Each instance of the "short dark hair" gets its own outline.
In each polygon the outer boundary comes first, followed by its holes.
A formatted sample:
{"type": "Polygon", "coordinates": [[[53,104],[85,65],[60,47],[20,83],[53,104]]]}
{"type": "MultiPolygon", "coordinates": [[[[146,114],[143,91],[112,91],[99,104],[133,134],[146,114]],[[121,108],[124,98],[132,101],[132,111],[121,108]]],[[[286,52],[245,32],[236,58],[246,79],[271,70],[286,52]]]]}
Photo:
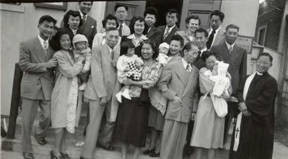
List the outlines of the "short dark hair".
{"type": "Polygon", "coordinates": [[[226,31],[231,28],[236,29],[239,31],[240,29],[237,25],[233,24],[230,24],[226,26],[226,31]]]}
{"type": "MultiPolygon", "coordinates": [[[[143,22],[144,24],[144,29],[145,31],[145,21],[143,17],[137,16],[138,17],[133,17],[131,20],[129,27],[130,27],[131,34],[135,33],[134,26],[137,21],[143,22]]],[[[144,35],[144,31],[143,32],[144,35]]]]}
{"type": "Polygon", "coordinates": [[[117,31],[119,30],[115,27],[110,27],[112,28],[108,28],[104,31],[107,32],[113,31],[117,31]]]}
{"type": "Polygon", "coordinates": [[[222,23],[223,21],[225,16],[224,13],[218,10],[213,10],[215,11],[212,11],[210,15],[210,19],[211,19],[213,15],[218,16],[219,16],[219,17],[222,23]]]}
{"type": "Polygon", "coordinates": [[[191,15],[189,16],[185,19],[185,23],[188,24],[189,24],[190,20],[193,19],[200,21],[199,22],[199,26],[201,24],[201,20],[200,20],[199,16],[195,15],[191,15]]]}
{"type": "Polygon", "coordinates": [[[183,37],[177,34],[176,34],[172,36],[171,39],[170,44],[172,40],[173,41],[174,40],[175,41],[179,41],[181,46],[181,48],[184,44],[184,39],[182,38],[183,37]]]}
{"type": "Polygon", "coordinates": [[[198,33],[204,33],[204,35],[207,39],[208,36],[208,34],[207,30],[206,30],[202,28],[198,28],[195,32],[195,36],[197,32],[198,33]]]}
{"type": "Polygon", "coordinates": [[[273,57],[269,54],[270,53],[264,52],[260,54],[259,55],[257,59],[257,61],[260,57],[264,56],[267,56],[272,64],[273,60],[273,57]]]}
{"type": "Polygon", "coordinates": [[[120,46],[121,44],[120,53],[122,55],[126,55],[129,48],[134,48],[135,50],[135,45],[133,44],[131,40],[124,40],[126,41],[121,41],[121,42],[120,46]]]}
{"type": "Polygon", "coordinates": [[[54,35],[50,41],[51,47],[56,51],[60,50],[62,49],[60,44],[60,40],[62,36],[62,35],[66,34],[69,35],[69,36],[71,44],[72,47],[72,41],[73,37],[70,36],[72,35],[68,33],[70,32],[66,29],[68,28],[61,28],[59,29],[58,29],[55,35],[55,37],[54,35]]]}
{"type": "Polygon", "coordinates": [[[202,53],[202,57],[201,57],[206,63],[206,61],[210,56],[214,56],[217,60],[221,60],[219,56],[217,56],[215,52],[213,52],[206,50],[208,51],[205,51],[202,53]]]}
{"type": "Polygon", "coordinates": [[[181,53],[180,53],[183,58],[184,55],[184,50],[188,51],[192,49],[192,46],[198,47],[192,42],[189,42],[185,44],[183,48],[181,53]]]}
{"type": "Polygon", "coordinates": [[[51,16],[49,15],[44,15],[40,17],[38,24],[42,24],[44,21],[51,22],[52,22],[55,26],[57,22],[58,21],[51,16]]]}
{"type": "Polygon", "coordinates": [[[92,0],[90,1],[79,1],[79,5],[81,2],[91,2],[93,5],[93,1],[92,0]]]}
{"type": "MultiPolygon", "coordinates": [[[[155,43],[151,40],[147,39],[149,40],[144,40],[141,44],[141,48],[140,46],[141,50],[144,44],[149,44],[151,47],[154,53],[152,57],[154,60],[158,57],[159,53],[155,43]]],[[[142,54],[140,52],[140,54],[142,58],[142,54]]]]}
{"type": "Polygon", "coordinates": [[[82,21],[81,16],[79,11],[74,10],[70,10],[64,15],[63,22],[65,28],[69,28],[68,22],[70,17],[71,16],[75,17],[79,17],[80,18],[80,22],[79,26],[81,26],[83,22],[82,21]]]}
{"type": "Polygon", "coordinates": [[[158,14],[158,12],[156,8],[152,7],[149,7],[145,10],[144,15],[144,19],[148,13],[149,14],[156,16],[154,17],[157,18],[158,14]]]}
{"type": "Polygon", "coordinates": [[[128,6],[127,6],[123,4],[117,4],[116,6],[115,4],[114,11],[115,13],[117,9],[121,7],[124,7],[127,12],[128,10],[128,6]]]}
{"type": "Polygon", "coordinates": [[[169,14],[177,13],[176,14],[177,19],[180,19],[178,17],[179,15],[178,11],[175,9],[169,9],[166,14],[166,16],[169,14]]]}
{"type": "Polygon", "coordinates": [[[116,17],[114,15],[110,14],[106,16],[104,20],[102,20],[102,24],[104,29],[108,20],[115,20],[116,22],[116,26],[118,29],[119,24],[116,17]]]}

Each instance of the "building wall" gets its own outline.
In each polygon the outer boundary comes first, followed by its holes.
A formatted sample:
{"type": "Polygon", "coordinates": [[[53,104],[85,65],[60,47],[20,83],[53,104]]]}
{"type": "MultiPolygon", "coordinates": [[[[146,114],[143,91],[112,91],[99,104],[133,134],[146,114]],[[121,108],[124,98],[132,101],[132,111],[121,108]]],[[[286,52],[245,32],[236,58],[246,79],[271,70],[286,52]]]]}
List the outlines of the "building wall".
{"type": "MultiPolygon", "coordinates": [[[[59,10],[40,8],[35,8],[34,3],[21,3],[20,5],[8,4],[0,4],[1,6],[0,10],[1,14],[1,32],[1,71],[1,115],[9,115],[10,109],[11,96],[14,71],[14,67],[15,63],[19,61],[19,46],[20,42],[26,40],[35,36],[38,34],[37,24],[40,17],[45,14],[48,14],[54,17],[58,22],[58,27],[62,19],[65,11],[59,10]]],[[[105,7],[106,2],[94,2],[94,4],[91,13],[92,16],[98,19],[102,19],[104,15],[105,7]]],[[[78,2],[69,2],[67,9],[78,9],[78,2]]],[[[102,27],[99,22],[98,21],[98,28],[102,27]]]]}

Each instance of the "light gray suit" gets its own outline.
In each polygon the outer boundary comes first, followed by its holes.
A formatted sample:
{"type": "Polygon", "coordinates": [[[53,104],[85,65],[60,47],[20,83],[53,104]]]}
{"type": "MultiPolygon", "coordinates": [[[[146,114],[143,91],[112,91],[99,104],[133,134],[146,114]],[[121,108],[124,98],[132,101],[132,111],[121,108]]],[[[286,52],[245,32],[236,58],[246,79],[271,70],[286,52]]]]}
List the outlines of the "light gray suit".
{"type": "Polygon", "coordinates": [[[81,155],[83,157],[89,158],[93,158],[99,132],[100,123],[105,110],[106,108],[106,118],[113,123],[116,119],[118,104],[115,95],[120,89],[120,85],[117,79],[117,75],[116,64],[118,58],[120,54],[120,48],[118,47],[114,48],[113,55],[110,52],[108,44],[104,44],[92,49],[91,68],[91,72],[84,95],[85,98],[89,100],[90,118],[89,123],[87,128],[87,132],[84,146],[81,155]],[[108,104],[104,106],[100,104],[100,98],[107,97],[108,99],[108,104]]]}
{"type": "Polygon", "coordinates": [[[188,123],[191,117],[192,113],[192,108],[194,97],[195,90],[198,83],[198,74],[199,70],[194,66],[192,66],[192,71],[190,72],[186,71],[184,67],[182,62],[182,58],[177,58],[177,59],[168,63],[164,68],[158,83],[159,88],[165,97],[169,100],[165,117],[165,122],[163,130],[162,144],[160,154],[160,159],[181,159],[183,155],[183,149],[185,144],[187,131],[188,127],[188,123]],[[175,96],[181,97],[182,103],[177,103],[173,100],[175,96]]]}
{"type": "Polygon", "coordinates": [[[50,48],[44,50],[38,38],[36,37],[20,44],[20,52],[19,65],[21,69],[24,73],[21,82],[22,113],[23,123],[23,127],[22,146],[23,152],[32,152],[31,139],[31,132],[34,120],[37,113],[38,105],[41,109],[40,119],[39,124],[40,128],[36,130],[36,136],[41,137],[45,137],[46,130],[48,129],[50,122],[50,102],[54,81],[54,76],[52,71],[47,69],[44,63],[48,62],[52,58],[54,51],[50,48]]]}

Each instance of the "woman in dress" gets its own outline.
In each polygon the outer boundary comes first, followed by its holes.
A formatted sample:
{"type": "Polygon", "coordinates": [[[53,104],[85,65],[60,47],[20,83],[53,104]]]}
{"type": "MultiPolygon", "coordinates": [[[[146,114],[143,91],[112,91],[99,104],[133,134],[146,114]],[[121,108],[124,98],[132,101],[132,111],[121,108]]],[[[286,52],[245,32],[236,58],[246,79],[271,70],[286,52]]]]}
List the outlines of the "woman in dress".
{"type": "MultiPolygon", "coordinates": [[[[211,97],[215,95],[212,94],[215,83],[212,79],[211,76],[217,75],[218,66],[217,63],[218,61],[214,53],[207,52],[203,52],[203,58],[205,62],[206,66],[200,69],[199,75],[199,79],[200,91],[202,95],[200,98],[194,126],[190,145],[196,148],[196,159],[202,159],[204,155],[203,154],[204,150],[208,150],[208,159],[215,159],[215,149],[223,148],[224,127],[225,121],[225,117],[219,117],[216,112],[211,97]]],[[[230,76],[227,72],[225,77],[229,77],[227,84],[228,83],[224,93],[218,97],[228,99],[232,91],[230,80],[231,80],[230,76]]]]}
{"type": "Polygon", "coordinates": [[[57,69],[57,77],[55,85],[52,93],[51,102],[51,121],[52,127],[55,131],[55,141],[53,150],[50,153],[51,159],[55,159],[70,158],[67,153],[66,150],[65,140],[68,133],[75,133],[76,112],[78,93],[78,79],[77,75],[82,71],[83,66],[84,56],[80,56],[76,59],[75,59],[71,49],[71,38],[68,32],[64,29],[60,29],[54,37],[58,43],[55,45],[58,51],[54,54],[54,58],[56,59],[58,64],[57,69]]]}
{"type": "Polygon", "coordinates": [[[196,15],[190,15],[192,16],[188,16],[185,20],[186,26],[186,30],[184,31],[178,31],[174,34],[177,34],[181,36],[184,40],[184,45],[189,42],[193,42],[195,39],[195,31],[199,28],[201,21],[200,23],[200,18],[196,15]]]}
{"type": "MultiPolygon", "coordinates": [[[[130,24],[131,35],[127,36],[123,36],[121,42],[125,42],[130,41],[134,44],[135,48],[135,54],[139,56],[141,56],[141,50],[140,46],[143,41],[149,39],[144,35],[145,23],[144,18],[142,17],[133,17],[130,24]]],[[[123,52],[122,48],[120,51],[120,55],[122,55],[126,53],[127,52],[123,52]]],[[[121,45],[122,47],[122,44],[121,45]]]]}
{"type": "Polygon", "coordinates": [[[126,159],[127,155],[127,148],[129,144],[134,150],[133,159],[138,159],[140,152],[141,147],[145,146],[146,132],[147,127],[148,123],[148,117],[149,109],[151,105],[149,96],[149,92],[154,86],[158,80],[160,76],[161,70],[161,65],[155,60],[158,55],[155,48],[153,43],[150,41],[143,41],[142,45],[140,46],[141,50],[141,57],[144,62],[142,73],[142,80],[138,81],[133,81],[129,79],[125,78],[123,79],[119,78],[120,82],[125,85],[132,85],[140,87],[141,91],[140,96],[133,96],[134,92],[128,92],[132,96],[131,100],[127,99],[123,97],[122,102],[119,106],[119,109],[116,123],[115,134],[115,140],[121,143],[121,147],[122,159],[126,159]]]}

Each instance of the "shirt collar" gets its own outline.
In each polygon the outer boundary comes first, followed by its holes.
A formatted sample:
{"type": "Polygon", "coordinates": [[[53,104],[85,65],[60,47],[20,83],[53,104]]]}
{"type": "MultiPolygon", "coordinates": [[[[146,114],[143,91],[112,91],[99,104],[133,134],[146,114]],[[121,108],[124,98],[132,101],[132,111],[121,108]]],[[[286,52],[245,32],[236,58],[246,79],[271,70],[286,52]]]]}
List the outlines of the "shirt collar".
{"type": "MultiPolygon", "coordinates": [[[[215,30],[215,34],[217,34],[217,32],[221,29],[221,25],[215,30]]],[[[213,30],[213,28],[211,26],[209,34],[211,34],[213,30]]]]}
{"type": "Polygon", "coordinates": [[[232,44],[230,44],[225,40],[226,45],[228,49],[232,47],[233,48],[235,44],[235,42],[232,44]]]}
{"type": "Polygon", "coordinates": [[[165,30],[168,28],[169,28],[168,32],[170,32],[176,25],[176,24],[171,27],[169,27],[166,25],[165,30]]]}
{"type": "Polygon", "coordinates": [[[203,53],[203,52],[208,50],[206,46],[205,48],[204,48],[198,51],[200,51],[201,52],[199,56],[201,57],[203,53]]]}
{"type": "Polygon", "coordinates": [[[182,63],[184,67],[185,70],[188,64],[187,61],[183,58],[182,59],[182,63]]]}
{"type": "Polygon", "coordinates": [[[263,73],[261,73],[257,71],[256,70],[256,74],[260,76],[263,76],[263,73]]]}
{"type": "MultiPolygon", "coordinates": [[[[129,39],[136,39],[135,34],[132,34],[127,37],[129,39]]],[[[147,40],[148,38],[144,35],[142,34],[140,38],[138,39],[143,40],[147,40]]]]}
{"type": "Polygon", "coordinates": [[[44,48],[44,41],[47,42],[48,46],[49,46],[48,38],[47,40],[42,39],[40,35],[38,33],[38,38],[40,42],[42,47],[44,48]]]}

